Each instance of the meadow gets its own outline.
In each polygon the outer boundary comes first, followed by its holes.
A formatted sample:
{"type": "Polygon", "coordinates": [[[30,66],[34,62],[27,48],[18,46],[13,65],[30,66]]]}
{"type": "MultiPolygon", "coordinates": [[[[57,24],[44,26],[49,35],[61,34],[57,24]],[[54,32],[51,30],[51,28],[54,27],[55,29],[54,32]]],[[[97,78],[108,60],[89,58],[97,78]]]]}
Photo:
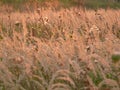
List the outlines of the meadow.
{"type": "Polygon", "coordinates": [[[68,8],[57,9],[49,7],[50,8],[43,7],[37,8],[31,12],[28,8],[27,11],[22,12],[18,11],[14,11],[12,7],[8,7],[4,6],[6,7],[1,7],[0,18],[0,90],[120,90],[120,9],[99,9],[95,10],[78,8],[74,7],[68,8]]]}

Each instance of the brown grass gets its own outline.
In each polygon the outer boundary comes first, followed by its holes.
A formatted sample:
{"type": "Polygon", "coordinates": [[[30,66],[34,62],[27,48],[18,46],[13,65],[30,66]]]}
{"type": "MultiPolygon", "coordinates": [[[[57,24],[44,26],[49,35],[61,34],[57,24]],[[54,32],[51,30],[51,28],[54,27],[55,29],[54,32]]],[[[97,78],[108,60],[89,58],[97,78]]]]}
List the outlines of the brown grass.
{"type": "Polygon", "coordinates": [[[119,39],[120,31],[120,10],[108,10],[106,11],[102,9],[97,11],[89,10],[84,10],[75,8],[67,9],[62,9],[59,11],[53,10],[50,8],[48,9],[40,8],[32,13],[9,12],[5,12],[0,13],[0,60],[1,58],[0,65],[0,80],[0,87],[3,90],[54,90],[58,90],[58,88],[67,88],[64,90],[97,90],[102,87],[103,82],[110,82],[110,83],[114,82],[117,86],[117,88],[120,88],[120,78],[116,75],[120,73],[119,69],[119,65],[113,64],[111,59],[111,55],[115,52],[120,52],[120,37],[119,39]],[[96,79],[101,81],[96,83],[96,79]]]}

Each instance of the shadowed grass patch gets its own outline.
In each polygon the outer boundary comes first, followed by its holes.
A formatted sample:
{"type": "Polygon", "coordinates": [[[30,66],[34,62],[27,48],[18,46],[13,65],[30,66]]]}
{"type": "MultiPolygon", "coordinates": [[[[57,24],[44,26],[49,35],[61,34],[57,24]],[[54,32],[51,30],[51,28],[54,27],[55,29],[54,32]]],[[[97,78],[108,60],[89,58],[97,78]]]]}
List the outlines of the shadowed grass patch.
{"type": "Polygon", "coordinates": [[[115,63],[119,62],[120,60],[120,55],[119,54],[116,54],[112,55],[112,62],[115,63]]]}

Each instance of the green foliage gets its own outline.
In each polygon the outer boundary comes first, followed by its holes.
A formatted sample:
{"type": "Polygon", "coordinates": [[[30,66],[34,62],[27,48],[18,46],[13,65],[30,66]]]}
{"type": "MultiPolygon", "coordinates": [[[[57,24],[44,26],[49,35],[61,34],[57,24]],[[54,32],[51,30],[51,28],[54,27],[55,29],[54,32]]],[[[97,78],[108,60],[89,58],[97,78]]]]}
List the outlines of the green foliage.
{"type": "Polygon", "coordinates": [[[72,6],[76,4],[74,1],[75,0],[59,0],[64,7],[68,7],[72,6]]]}
{"type": "MultiPolygon", "coordinates": [[[[76,5],[78,5],[78,4],[83,6],[84,4],[85,6],[85,7],[94,9],[101,8],[105,8],[109,7],[114,8],[120,8],[120,3],[116,1],[117,2],[113,2],[108,0],[58,0],[61,4],[63,7],[68,7],[76,5]]],[[[33,0],[1,0],[0,2],[2,2],[4,4],[10,4],[17,8],[17,7],[20,8],[24,3],[29,2],[36,2],[33,0]]],[[[50,0],[35,0],[40,3],[43,2],[48,1],[50,0]]]]}
{"type": "Polygon", "coordinates": [[[114,74],[110,73],[109,73],[105,76],[109,79],[112,79],[117,81],[118,80],[116,76],[114,74]]]}
{"type": "Polygon", "coordinates": [[[86,0],[85,5],[87,8],[97,9],[100,8],[105,8],[109,7],[114,8],[120,8],[120,4],[118,2],[114,2],[107,0],[109,1],[105,0],[86,0]]]}
{"type": "Polygon", "coordinates": [[[1,2],[10,4],[15,3],[22,3],[27,1],[29,0],[1,0],[1,2]]]}
{"type": "Polygon", "coordinates": [[[120,60],[120,55],[118,54],[114,54],[116,55],[112,55],[112,62],[115,63],[119,62],[120,60]]]}
{"type": "Polygon", "coordinates": [[[97,72],[96,76],[93,72],[89,72],[89,74],[88,74],[92,80],[95,85],[97,86],[103,79],[101,75],[97,72]]]}

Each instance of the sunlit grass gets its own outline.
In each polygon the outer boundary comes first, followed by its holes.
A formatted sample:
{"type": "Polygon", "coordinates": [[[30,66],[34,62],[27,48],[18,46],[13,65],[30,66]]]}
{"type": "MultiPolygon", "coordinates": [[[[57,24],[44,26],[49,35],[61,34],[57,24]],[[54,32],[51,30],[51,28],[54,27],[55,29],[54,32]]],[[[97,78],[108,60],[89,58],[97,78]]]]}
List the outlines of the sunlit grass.
{"type": "Polygon", "coordinates": [[[118,22],[120,14],[120,10],[115,10],[109,9],[106,11],[102,9],[97,11],[91,10],[84,10],[76,8],[63,9],[56,11],[53,9],[40,8],[32,12],[23,12],[25,13],[15,12],[12,13],[8,12],[4,13],[0,13],[0,37],[1,35],[0,42],[0,90],[61,90],[100,90],[109,89],[120,90],[120,79],[119,75],[120,71],[120,67],[119,63],[120,56],[114,53],[116,49],[119,51],[120,43],[120,38],[116,36],[119,31],[120,23],[118,22]]]}

